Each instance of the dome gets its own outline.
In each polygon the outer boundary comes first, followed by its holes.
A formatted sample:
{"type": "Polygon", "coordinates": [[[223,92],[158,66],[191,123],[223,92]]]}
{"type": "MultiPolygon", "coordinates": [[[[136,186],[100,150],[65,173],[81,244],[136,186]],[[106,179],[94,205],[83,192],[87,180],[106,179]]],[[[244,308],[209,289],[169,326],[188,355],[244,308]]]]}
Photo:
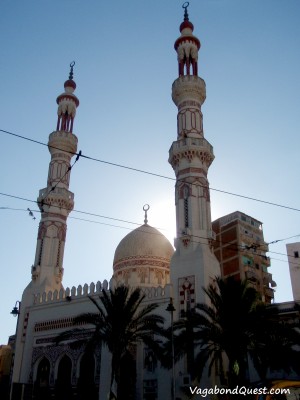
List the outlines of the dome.
{"type": "Polygon", "coordinates": [[[115,251],[114,259],[113,263],[114,277],[116,281],[128,284],[142,286],[152,286],[163,285],[169,282],[169,275],[170,261],[174,251],[173,247],[167,238],[156,229],[146,224],[145,224],[131,232],[122,239],[115,251]]]}
{"type": "Polygon", "coordinates": [[[168,239],[156,229],[147,224],[145,224],[132,231],[122,239],[116,249],[113,264],[114,270],[126,261],[136,259],[155,259],[163,261],[168,264],[170,263],[170,259],[174,252],[174,250],[168,239]]]}

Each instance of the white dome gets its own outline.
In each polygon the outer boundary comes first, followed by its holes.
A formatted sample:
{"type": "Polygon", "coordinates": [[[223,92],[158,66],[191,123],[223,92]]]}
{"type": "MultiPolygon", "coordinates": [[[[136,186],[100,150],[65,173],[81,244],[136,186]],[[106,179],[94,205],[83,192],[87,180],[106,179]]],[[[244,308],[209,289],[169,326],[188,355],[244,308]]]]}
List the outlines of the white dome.
{"type": "Polygon", "coordinates": [[[169,282],[169,275],[170,261],[174,251],[173,247],[167,238],[156,229],[146,224],[145,224],[131,232],[122,239],[116,249],[113,263],[114,277],[116,281],[132,285],[145,286],[152,286],[163,285],[169,282]]]}

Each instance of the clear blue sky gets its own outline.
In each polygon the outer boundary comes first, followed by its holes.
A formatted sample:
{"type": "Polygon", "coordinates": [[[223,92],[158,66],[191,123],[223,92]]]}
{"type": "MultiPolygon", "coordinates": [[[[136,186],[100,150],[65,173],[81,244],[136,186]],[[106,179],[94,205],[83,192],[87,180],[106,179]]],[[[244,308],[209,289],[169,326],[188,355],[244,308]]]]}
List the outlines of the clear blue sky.
{"type": "MultiPolygon", "coordinates": [[[[73,131],[79,138],[79,148],[84,154],[100,159],[173,177],[173,171],[167,161],[169,147],[176,138],[176,108],[170,97],[172,83],[177,77],[176,53],[173,48],[183,16],[182,1],[135,0],[110,2],[90,0],[4,1],[0,3],[1,92],[0,99],[0,128],[46,143],[56,124],[56,98],[63,90],[63,84],[68,75],[70,62],[75,60],[74,80],[78,83],[76,93],[80,101],[73,131]]],[[[300,131],[299,95],[300,91],[299,67],[300,53],[300,1],[293,0],[190,0],[189,14],[202,45],[200,52],[199,74],[207,83],[207,99],[203,107],[205,137],[214,146],[215,160],[209,169],[210,187],[293,207],[299,209],[300,131]]],[[[175,235],[174,182],[80,158],[72,171],[70,190],[75,193],[75,209],[142,224],[144,203],[150,204],[149,223],[161,229],[171,239],[175,235]]],[[[36,221],[30,218],[25,209],[38,210],[34,203],[0,196],[0,260],[1,272],[0,343],[6,343],[9,335],[14,333],[16,320],[9,314],[31,277],[30,270],[34,261],[39,214],[35,211],[36,221]]],[[[135,225],[72,212],[71,216],[92,222],[69,218],[64,265],[64,287],[111,278],[114,250],[119,242],[135,225]]],[[[36,201],[39,189],[45,188],[50,157],[47,147],[0,133],[0,192],[36,201]]],[[[214,219],[236,210],[242,211],[263,222],[265,240],[269,242],[293,236],[300,235],[299,212],[272,206],[211,190],[212,214],[214,219]]],[[[270,245],[271,272],[278,285],[275,295],[275,301],[288,301],[292,298],[285,243],[300,240],[296,237],[270,245]]]]}

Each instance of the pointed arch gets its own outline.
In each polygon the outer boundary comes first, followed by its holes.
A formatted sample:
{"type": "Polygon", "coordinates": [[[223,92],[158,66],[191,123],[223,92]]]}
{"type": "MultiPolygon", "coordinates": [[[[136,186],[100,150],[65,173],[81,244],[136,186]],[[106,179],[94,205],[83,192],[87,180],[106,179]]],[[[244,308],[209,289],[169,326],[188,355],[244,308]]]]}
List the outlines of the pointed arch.
{"type": "Polygon", "coordinates": [[[36,376],[36,378],[34,382],[34,398],[37,400],[46,400],[50,399],[50,382],[49,384],[50,376],[50,370],[51,366],[49,361],[47,357],[43,356],[37,363],[36,376]]]}
{"type": "Polygon", "coordinates": [[[64,354],[59,361],[57,371],[57,376],[55,386],[55,398],[58,400],[72,400],[72,362],[69,356],[64,354]]]}
{"type": "Polygon", "coordinates": [[[89,399],[90,400],[96,400],[98,396],[97,387],[95,383],[95,372],[96,362],[95,358],[94,353],[90,352],[85,352],[80,360],[79,372],[78,385],[77,384],[78,398],[81,400],[89,399]]]}

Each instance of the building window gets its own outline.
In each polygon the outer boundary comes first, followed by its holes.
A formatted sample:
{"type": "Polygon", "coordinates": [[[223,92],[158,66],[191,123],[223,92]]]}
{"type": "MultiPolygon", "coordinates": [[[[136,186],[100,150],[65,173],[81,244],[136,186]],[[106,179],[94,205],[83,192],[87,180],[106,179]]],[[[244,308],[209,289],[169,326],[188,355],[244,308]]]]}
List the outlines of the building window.
{"type": "Polygon", "coordinates": [[[157,400],[157,380],[155,379],[151,380],[144,380],[143,385],[143,400],[157,400]]]}
{"type": "Polygon", "coordinates": [[[242,256],[242,261],[244,265],[254,266],[253,265],[253,260],[245,256],[242,256]]]}
{"type": "Polygon", "coordinates": [[[299,258],[299,252],[298,251],[294,251],[294,256],[295,258],[299,258]]]}
{"type": "Polygon", "coordinates": [[[154,372],[157,366],[157,360],[152,350],[149,349],[145,349],[144,352],[144,368],[149,372],[154,372]]]}
{"type": "Polygon", "coordinates": [[[267,266],[263,265],[262,264],[262,268],[263,272],[268,272],[267,266]]]}

